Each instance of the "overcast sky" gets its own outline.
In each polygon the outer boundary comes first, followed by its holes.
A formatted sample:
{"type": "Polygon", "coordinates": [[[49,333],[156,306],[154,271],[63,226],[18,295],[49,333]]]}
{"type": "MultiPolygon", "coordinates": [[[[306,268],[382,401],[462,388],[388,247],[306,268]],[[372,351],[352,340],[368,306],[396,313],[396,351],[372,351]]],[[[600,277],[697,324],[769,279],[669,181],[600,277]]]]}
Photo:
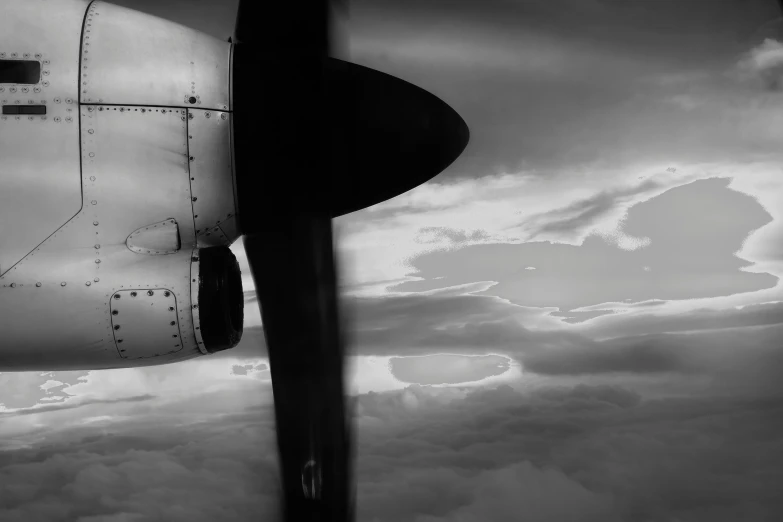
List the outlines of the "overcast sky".
{"type": "MultiPolygon", "coordinates": [[[[463,155],[436,179],[395,199],[335,220],[345,309],[351,323],[351,387],[356,407],[359,520],[371,522],[632,521],[730,522],[783,520],[783,380],[783,225],[783,38],[775,0],[354,0],[344,25],[350,59],[422,86],[448,102],[470,125],[471,141],[463,155]]],[[[259,520],[276,513],[277,479],[272,399],[259,313],[240,240],[233,248],[243,267],[247,323],[242,343],[231,351],[175,365],[130,370],[0,374],[0,520],[97,522],[259,520]]],[[[232,33],[237,2],[217,0],[124,0],[119,3],[187,24],[225,40],[232,33]]]]}

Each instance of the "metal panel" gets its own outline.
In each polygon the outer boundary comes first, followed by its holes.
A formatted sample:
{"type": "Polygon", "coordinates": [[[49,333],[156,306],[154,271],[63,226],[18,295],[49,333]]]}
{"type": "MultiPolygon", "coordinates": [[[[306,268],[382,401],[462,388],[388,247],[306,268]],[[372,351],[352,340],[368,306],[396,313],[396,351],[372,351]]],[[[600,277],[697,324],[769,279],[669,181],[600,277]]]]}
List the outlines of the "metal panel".
{"type": "Polygon", "coordinates": [[[229,238],[219,226],[227,220],[232,219],[236,212],[234,193],[234,183],[232,170],[230,133],[231,113],[188,109],[188,134],[190,161],[191,188],[193,199],[193,212],[198,240],[198,245],[202,247],[231,244],[236,236],[229,238]]]}
{"type": "Polygon", "coordinates": [[[110,302],[111,318],[114,338],[118,352],[121,357],[129,359],[140,359],[175,353],[183,349],[178,321],[176,297],[168,288],[151,288],[149,289],[137,289],[121,290],[114,293],[110,302]]]}
{"type": "Polygon", "coordinates": [[[155,222],[173,219],[178,223],[183,248],[193,244],[195,239],[191,204],[185,111],[156,107],[120,107],[82,106],[82,134],[85,212],[90,222],[99,222],[95,227],[97,243],[125,245],[126,239],[131,232],[155,222]]]}
{"type": "Polygon", "coordinates": [[[166,106],[195,106],[201,108],[229,110],[229,76],[230,44],[190,28],[138,11],[101,2],[94,2],[85,22],[83,54],[83,63],[87,68],[82,79],[81,101],[89,103],[155,105],[166,106]]]}
{"type": "Polygon", "coordinates": [[[184,112],[157,107],[104,107],[82,106],[82,128],[84,207],[77,215],[40,245],[3,279],[0,288],[0,370],[38,369],[44,360],[50,369],[127,367],[176,361],[200,355],[194,331],[190,283],[191,255],[195,240],[191,203],[187,155],[186,118],[184,112]],[[161,356],[132,360],[120,358],[115,345],[109,300],[117,290],[166,288],[176,297],[178,322],[183,349],[172,354],[159,347],[161,356]],[[182,249],[175,254],[155,256],[141,255],[126,248],[126,238],[134,231],[150,223],[175,218],[180,228],[182,249]]]}
{"type": "Polygon", "coordinates": [[[47,115],[0,115],[0,235],[0,275],[4,274],[15,264],[77,213],[82,207],[78,143],[78,83],[80,34],[87,3],[79,0],[63,0],[53,4],[44,0],[4,0],[0,20],[0,60],[38,60],[42,67],[41,81],[33,85],[0,84],[0,104],[14,106],[47,105],[47,115]]]}

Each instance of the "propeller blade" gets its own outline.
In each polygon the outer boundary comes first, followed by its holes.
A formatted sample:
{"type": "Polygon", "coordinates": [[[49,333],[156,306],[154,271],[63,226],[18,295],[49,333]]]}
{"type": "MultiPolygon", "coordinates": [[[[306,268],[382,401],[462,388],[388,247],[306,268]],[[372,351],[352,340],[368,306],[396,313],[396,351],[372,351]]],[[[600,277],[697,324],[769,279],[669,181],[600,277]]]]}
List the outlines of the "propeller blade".
{"type": "Polygon", "coordinates": [[[343,342],[341,338],[331,218],[324,192],[328,190],[327,146],[321,139],[328,127],[323,114],[323,84],[320,63],[329,53],[330,36],[329,1],[304,2],[240,2],[234,38],[234,132],[240,228],[245,235],[244,244],[259,300],[270,361],[282,487],[283,520],[350,522],[354,520],[350,428],[346,415],[343,342]],[[274,62],[285,64],[276,68],[269,66],[274,62]]]}

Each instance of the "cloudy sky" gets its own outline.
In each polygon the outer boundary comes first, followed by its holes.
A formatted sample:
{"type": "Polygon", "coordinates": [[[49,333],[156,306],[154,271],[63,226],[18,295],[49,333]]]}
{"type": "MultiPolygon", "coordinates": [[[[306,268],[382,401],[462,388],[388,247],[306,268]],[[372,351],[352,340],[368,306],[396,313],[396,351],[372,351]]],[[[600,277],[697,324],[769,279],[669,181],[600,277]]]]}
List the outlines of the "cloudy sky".
{"type": "MultiPolygon", "coordinates": [[[[351,389],[356,405],[358,520],[372,522],[619,521],[659,522],[773,521],[783,517],[779,486],[783,481],[783,300],[779,280],[783,272],[783,26],[774,0],[481,0],[354,0],[344,27],[350,60],[403,78],[437,94],[461,114],[472,130],[466,153],[434,180],[397,198],[336,220],[345,310],[351,322],[351,389]]],[[[245,273],[247,325],[242,343],[231,351],[175,365],[130,370],[0,374],[0,520],[97,522],[259,520],[276,513],[277,471],[271,391],[259,315],[241,242],[233,246],[245,273]]],[[[125,0],[118,2],[227,38],[233,30],[236,2],[213,0],[125,0]]]]}

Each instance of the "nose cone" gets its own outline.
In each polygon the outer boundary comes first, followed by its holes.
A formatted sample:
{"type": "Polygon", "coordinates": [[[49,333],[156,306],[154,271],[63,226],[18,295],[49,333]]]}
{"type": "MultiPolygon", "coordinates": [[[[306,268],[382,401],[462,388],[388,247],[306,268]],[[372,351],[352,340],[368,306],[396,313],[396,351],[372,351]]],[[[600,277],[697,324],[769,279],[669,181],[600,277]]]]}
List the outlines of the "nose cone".
{"type": "Polygon", "coordinates": [[[325,126],[327,152],[331,165],[331,211],[335,217],[379,203],[403,193],[429,180],[447,168],[464,150],[469,140],[469,129],[464,120],[447,104],[427,91],[393,76],[354,64],[334,59],[328,59],[325,68],[326,103],[325,126]]]}

